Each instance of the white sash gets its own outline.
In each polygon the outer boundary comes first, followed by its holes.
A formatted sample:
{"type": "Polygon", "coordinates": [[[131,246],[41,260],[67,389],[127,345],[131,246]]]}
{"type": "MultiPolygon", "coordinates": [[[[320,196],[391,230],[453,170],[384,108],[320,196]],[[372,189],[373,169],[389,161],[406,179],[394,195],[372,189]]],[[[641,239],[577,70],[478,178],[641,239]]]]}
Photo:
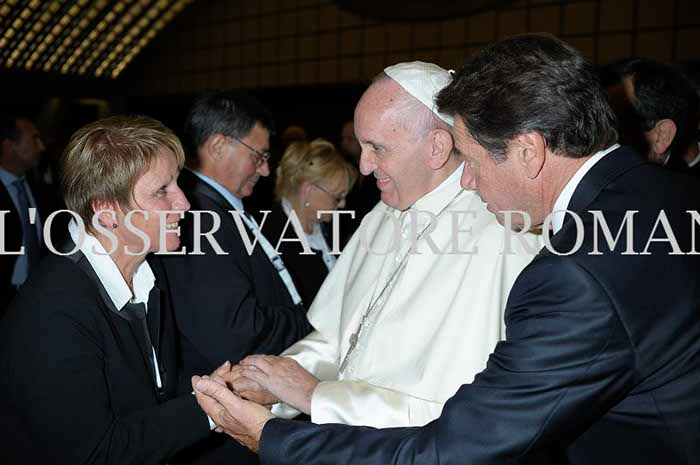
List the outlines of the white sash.
{"type": "Polygon", "coordinates": [[[275,249],[264,236],[260,230],[260,228],[254,218],[245,212],[233,207],[240,213],[240,217],[256,236],[260,245],[281,278],[294,304],[301,304],[302,300],[296,288],[289,272],[286,268],[282,259],[275,249]]]}

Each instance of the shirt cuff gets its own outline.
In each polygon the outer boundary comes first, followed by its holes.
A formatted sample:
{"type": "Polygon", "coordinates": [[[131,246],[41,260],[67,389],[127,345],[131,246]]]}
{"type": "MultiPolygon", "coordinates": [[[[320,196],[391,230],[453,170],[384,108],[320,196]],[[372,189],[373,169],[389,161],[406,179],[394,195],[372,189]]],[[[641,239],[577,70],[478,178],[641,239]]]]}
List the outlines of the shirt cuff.
{"type": "MultiPolygon", "coordinates": [[[[217,426],[215,422],[208,416],[210,415],[206,415],[209,424],[210,430],[214,430],[217,426]]],[[[195,393],[196,392],[192,391],[192,395],[195,395],[195,393]]]]}

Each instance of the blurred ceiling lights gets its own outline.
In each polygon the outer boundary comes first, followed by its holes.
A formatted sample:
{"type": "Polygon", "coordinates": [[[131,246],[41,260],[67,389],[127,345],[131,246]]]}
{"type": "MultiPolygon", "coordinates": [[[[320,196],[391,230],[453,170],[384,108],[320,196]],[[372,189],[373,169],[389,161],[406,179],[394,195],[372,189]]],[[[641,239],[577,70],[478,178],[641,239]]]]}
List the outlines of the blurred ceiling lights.
{"type": "Polygon", "coordinates": [[[109,78],[116,78],[134,58],[191,0],[0,0],[0,68],[21,71],[34,71],[109,78]]]}

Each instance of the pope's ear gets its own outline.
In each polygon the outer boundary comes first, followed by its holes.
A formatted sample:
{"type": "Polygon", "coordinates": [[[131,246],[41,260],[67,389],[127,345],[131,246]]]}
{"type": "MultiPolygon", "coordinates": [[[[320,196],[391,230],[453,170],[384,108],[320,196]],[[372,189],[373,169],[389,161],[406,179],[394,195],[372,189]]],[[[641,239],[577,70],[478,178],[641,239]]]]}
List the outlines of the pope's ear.
{"type": "Polygon", "coordinates": [[[528,178],[535,179],[543,169],[546,158],[546,142],[540,133],[536,132],[532,132],[519,135],[511,142],[511,148],[509,157],[514,157],[514,161],[520,165],[528,178]]]}
{"type": "Polygon", "coordinates": [[[437,170],[443,167],[448,161],[452,153],[454,146],[454,142],[452,136],[448,131],[441,129],[434,129],[429,133],[431,148],[427,162],[429,167],[434,170],[437,170]]]}

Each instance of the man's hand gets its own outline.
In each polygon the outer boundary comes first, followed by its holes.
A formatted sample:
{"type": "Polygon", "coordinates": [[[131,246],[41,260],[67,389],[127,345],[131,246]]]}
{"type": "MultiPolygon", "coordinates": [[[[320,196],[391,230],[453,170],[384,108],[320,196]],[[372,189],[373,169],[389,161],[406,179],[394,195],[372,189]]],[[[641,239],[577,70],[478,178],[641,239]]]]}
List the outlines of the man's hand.
{"type": "Polygon", "coordinates": [[[252,355],[245,358],[240,362],[241,368],[240,372],[243,377],[255,382],[281,401],[305,413],[310,415],[312,394],[319,380],[312,375],[291,358],[266,355],[252,355]]]}
{"type": "Polygon", "coordinates": [[[279,399],[273,395],[258,383],[243,376],[242,371],[243,367],[240,365],[236,365],[231,368],[230,372],[223,376],[229,387],[237,394],[244,399],[249,400],[269,408],[274,404],[279,402],[279,399]]]}
{"type": "Polygon", "coordinates": [[[206,377],[192,376],[192,385],[198,402],[201,407],[217,425],[221,429],[247,448],[254,452],[258,451],[262,430],[266,422],[274,417],[271,412],[264,407],[242,399],[228,389],[221,378],[217,380],[206,377]]]}

